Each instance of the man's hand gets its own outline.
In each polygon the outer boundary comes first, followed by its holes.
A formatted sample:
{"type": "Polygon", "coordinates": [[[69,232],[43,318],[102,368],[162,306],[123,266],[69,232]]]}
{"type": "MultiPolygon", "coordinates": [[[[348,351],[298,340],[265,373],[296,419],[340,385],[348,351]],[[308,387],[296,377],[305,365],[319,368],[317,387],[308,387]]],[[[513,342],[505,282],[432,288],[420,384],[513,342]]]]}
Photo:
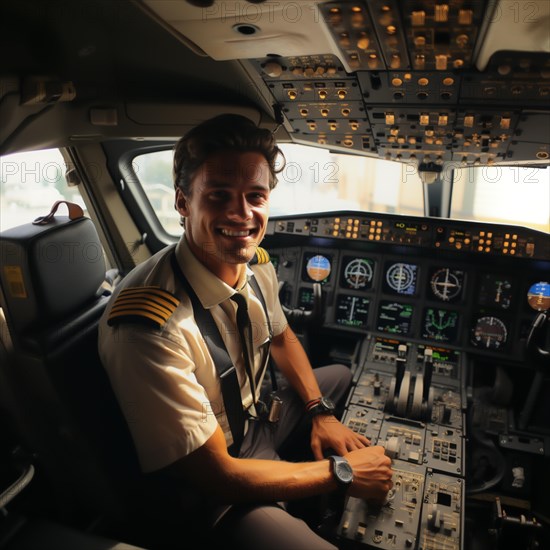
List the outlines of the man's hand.
{"type": "Polygon", "coordinates": [[[354,450],[345,455],[353,470],[354,476],[352,485],[348,491],[348,495],[381,503],[383,502],[388,492],[393,486],[392,478],[393,472],[391,468],[391,459],[384,454],[384,448],[380,446],[371,446],[371,447],[354,450]]]}
{"type": "Polygon", "coordinates": [[[342,456],[351,451],[369,446],[370,442],[367,438],[353,431],[342,423],[332,415],[315,415],[312,420],[311,447],[316,460],[322,460],[324,456],[323,452],[330,449],[332,453],[342,456]]]}

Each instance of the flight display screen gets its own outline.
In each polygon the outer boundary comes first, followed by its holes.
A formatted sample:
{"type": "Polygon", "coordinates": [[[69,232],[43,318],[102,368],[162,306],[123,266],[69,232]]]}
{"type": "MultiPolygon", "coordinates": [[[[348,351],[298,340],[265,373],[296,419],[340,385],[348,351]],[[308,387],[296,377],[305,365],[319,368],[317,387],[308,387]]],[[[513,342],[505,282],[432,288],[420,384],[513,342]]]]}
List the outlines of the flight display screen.
{"type": "Polygon", "coordinates": [[[374,349],[376,353],[382,353],[386,352],[397,353],[401,341],[395,339],[383,338],[377,337],[375,341],[374,349]]]}
{"type": "Polygon", "coordinates": [[[313,309],[314,301],[314,294],[312,288],[307,288],[303,287],[299,289],[298,301],[298,305],[301,309],[308,310],[308,311],[313,309]]]}
{"type": "Polygon", "coordinates": [[[386,300],[380,302],[376,327],[377,330],[393,334],[404,335],[408,335],[411,329],[411,325],[414,308],[413,305],[386,300]]]}
{"type": "Polygon", "coordinates": [[[375,261],[371,259],[352,256],[345,256],[342,262],[342,266],[340,276],[340,287],[348,289],[359,290],[370,289],[373,283],[374,273],[375,261]]]}
{"type": "Polygon", "coordinates": [[[454,342],[458,335],[458,328],[459,316],[458,312],[437,308],[426,308],[424,311],[421,336],[425,339],[435,340],[439,342],[454,342]]]}
{"type": "Polygon", "coordinates": [[[417,288],[417,283],[418,267],[416,264],[397,262],[388,262],[386,266],[383,283],[384,292],[394,294],[406,295],[411,296],[416,294],[417,288]]]}
{"type": "Polygon", "coordinates": [[[307,282],[325,284],[329,280],[332,269],[332,256],[321,254],[314,252],[305,252],[303,261],[302,280],[307,282]]]}
{"type": "Polygon", "coordinates": [[[340,294],[337,299],[335,317],[336,323],[344,326],[360,328],[366,326],[368,317],[370,300],[364,297],[345,294],[340,294]]]}
{"type": "Polygon", "coordinates": [[[514,284],[510,277],[492,273],[487,273],[482,276],[479,287],[478,302],[480,305],[491,306],[505,310],[510,308],[512,301],[514,289],[514,284]]]}
{"type": "Polygon", "coordinates": [[[464,271],[445,267],[435,267],[430,271],[429,282],[429,286],[430,296],[437,300],[445,302],[456,302],[461,299],[464,282],[464,271]]]}

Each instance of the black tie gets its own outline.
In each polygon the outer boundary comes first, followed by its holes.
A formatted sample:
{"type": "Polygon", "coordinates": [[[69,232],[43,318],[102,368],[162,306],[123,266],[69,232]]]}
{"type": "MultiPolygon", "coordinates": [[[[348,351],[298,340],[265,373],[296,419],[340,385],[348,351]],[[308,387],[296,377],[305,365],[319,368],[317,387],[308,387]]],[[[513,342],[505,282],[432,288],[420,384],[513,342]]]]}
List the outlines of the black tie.
{"type": "Polygon", "coordinates": [[[237,305],[237,315],[236,313],[237,326],[241,342],[246,372],[249,380],[254,404],[256,403],[256,390],[252,368],[253,362],[253,351],[252,328],[248,312],[248,306],[245,298],[243,295],[236,293],[230,297],[237,305]]]}

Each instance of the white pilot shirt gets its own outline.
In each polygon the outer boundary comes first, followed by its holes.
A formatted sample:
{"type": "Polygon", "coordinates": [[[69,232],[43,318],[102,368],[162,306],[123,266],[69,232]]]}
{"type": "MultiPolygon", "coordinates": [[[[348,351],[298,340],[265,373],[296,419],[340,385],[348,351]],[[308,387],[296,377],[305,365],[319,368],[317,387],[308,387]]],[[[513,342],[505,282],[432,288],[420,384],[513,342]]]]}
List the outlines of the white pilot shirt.
{"type": "MultiPolygon", "coordinates": [[[[224,408],[219,378],[205,342],[194,320],[192,305],[169,261],[174,247],[167,247],[132,270],[119,284],[100,321],[99,328],[99,353],[132,434],[142,470],[148,472],[162,468],[187,455],[204,444],[214,432],[219,422],[229,446],[233,441],[224,408]],[[174,296],[174,301],[157,326],[151,326],[148,316],[130,315],[124,310],[117,316],[111,313],[116,311],[117,298],[133,292],[142,297],[144,311],[149,309],[157,320],[154,301],[159,289],[174,296]]],[[[236,291],[218,278],[196,259],[183,236],[175,247],[177,261],[204,307],[210,310],[230,356],[237,368],[243,404],[246,409],[253,403],[249,381],[245,371],[240,341],[235,321],[236,305],[229,297],[236,291]]],[[[263,366],[261,349],[269,339],[269,330],[262,304],[246,281],[250,274],[254,274],[264,296],[274,336],[283,333],[287,323],[278,298],[278,283],[273,265],[269,262],[247,267],[237,286],[248,301],[255,350],[254,373],[255,379],[263,366]]],[[[262,385],[258,378],[257,395],[262,385]]]]}

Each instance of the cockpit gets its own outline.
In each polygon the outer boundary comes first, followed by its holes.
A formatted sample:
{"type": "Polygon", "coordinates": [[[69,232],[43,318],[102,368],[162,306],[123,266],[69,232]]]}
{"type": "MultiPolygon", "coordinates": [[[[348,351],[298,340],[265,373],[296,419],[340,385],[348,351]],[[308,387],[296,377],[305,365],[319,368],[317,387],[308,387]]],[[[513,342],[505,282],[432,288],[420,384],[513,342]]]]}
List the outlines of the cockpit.
{"type": "Polygon", "coordinates": [[[550,547],[550,312],[550,2],[546,0],[449,0],[289,1],[30,0],[2,3],[0,23],[0,313],[0,423],[2,427],[0,547],[12,550],[27,548],[174,548],[159,531],[171,532],[167,524],[120,513],[125,505],[115,497],[130,484],[136,468],[118,408],[112,405],[108,385],[96,376],[94,350],[97,315],[118,283],[135,266],[176,241],[184,229],[174,208],[173,149],[177,140],[198,123],[221,113],[241,114],[274,134],[284,154],[263,246],[276,271],[282,308],[314,365],[339,362],[351,369],[353,381],[340,418],[346,426],[384,447],[394,466],[393,488],[381,508],[350,496],[336,508],[306,514],[319,532],[341,549],[528,550],[550,547]],[[51,217],[68,230],[51,240],[33,221],[61,200],[79,207],[65,218],[63,204],[51,217]],[[106,447],[118,450],[114,469],[106,447]],[[82,383],[90,389],[79,404],[82,383]]]}

